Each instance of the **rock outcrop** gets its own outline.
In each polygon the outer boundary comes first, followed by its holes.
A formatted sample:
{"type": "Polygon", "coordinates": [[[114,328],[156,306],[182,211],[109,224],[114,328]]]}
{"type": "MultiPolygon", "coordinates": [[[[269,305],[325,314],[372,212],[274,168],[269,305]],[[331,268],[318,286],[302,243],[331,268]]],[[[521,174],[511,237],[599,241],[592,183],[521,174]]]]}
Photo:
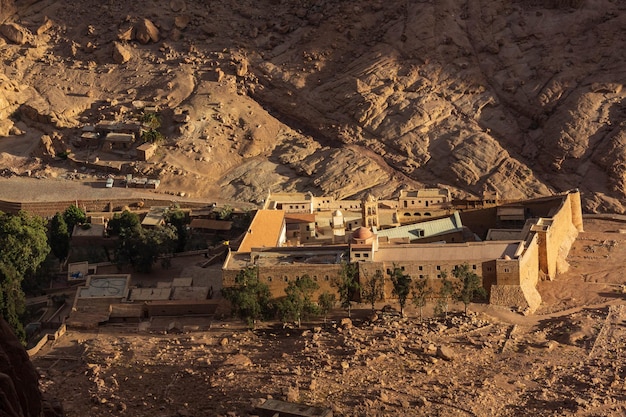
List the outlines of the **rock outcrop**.
{"type": "Polygon", "coordinates": [[[41,417],[43,408],[41,394],[38,387],[38,374],[29,359],[28,354],[6,322],[0,317],[0,417],[41,417]]]}

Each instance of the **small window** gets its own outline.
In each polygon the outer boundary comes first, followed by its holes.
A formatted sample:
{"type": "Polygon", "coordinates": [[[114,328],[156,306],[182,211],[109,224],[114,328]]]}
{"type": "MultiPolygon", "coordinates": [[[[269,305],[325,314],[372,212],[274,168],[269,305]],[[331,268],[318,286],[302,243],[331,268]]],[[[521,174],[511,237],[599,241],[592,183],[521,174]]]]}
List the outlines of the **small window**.
{"type": "Polygon", "coordinates": [[[437,278],[441,278],[441,274],[437,274],[437,278]]]}
{"type": "Polygon", "coordinates": [[[441,270],[441,266],[439,265],[437,265],[436,268],[436,270],[440,271],[441,270]]]}
{"type": "Polygon", "coordinates": [[[313,278],[314,281],[318,281],[318,279],[317,275],[314,275],[313,278]]]}
{"type": "Polygon", "coordinates": [[[419,265],[421,266],[418,266],[418,270],[421,271],[423,270],[423,266],[419,265]]]}
{"type": "Polygon", "coordinates": [[[389,269],[386,270],[386,271],[388,275],[391,275],[392,271],[389,269]]]}
{"type": "Polygon", "coordinates": [[[425,276],[420,274],[419,277],[421,279],[425,278],[423,277],[425,276]]]}
{"type": "Polygon", "coordinates": [[[402,265],[400,269],[403,271],[405,271],[405,267],[403,266],[402,265]]]}
{"type": "Polygon", "coordinates": [[[358,258],[362,257],[361,256],[361,254],[359,253],[355,253],[355,257],[358,258]]]}
{"type": "Polygon", "coordinates": [[[370,257],[369,256],[369,253],[365,253],[362,255],[366,258],[370,257]]]}
{"type": "Polygon", "coordinates": [[[508,268],[504,268],[504,272],[506,273],[510,272],[510,269],[508,268]]]}
{"type": "Polygon", "coordinates": [[[272,277],[270,276],[268,276],[267,279],[268,282],[271,282],[272,281],[272,277]]]}
{"type": "Polygon", "coordinates": [[[329,281],[330,277],[329,279],[329,275],[325,275],[325,281],[329,281]]]}
{"type": "Polygon", "coordinates": [[[477,267],[474,263],[472,266],[473,271],[474,270],[478,269],[477,268],[477,267]]]}
{"type": "Polygon", "coordinates": [[[288,282],[289,278],[288,280],[288,276],[285,275],[283,278],[284,280],[284,282],[288,282]]]}

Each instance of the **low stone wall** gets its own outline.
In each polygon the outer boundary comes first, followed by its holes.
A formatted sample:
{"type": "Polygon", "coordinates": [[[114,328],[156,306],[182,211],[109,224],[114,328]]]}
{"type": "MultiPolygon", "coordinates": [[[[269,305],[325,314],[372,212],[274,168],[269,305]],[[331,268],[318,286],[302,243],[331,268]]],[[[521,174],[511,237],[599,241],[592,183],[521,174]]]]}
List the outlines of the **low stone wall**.
{"type": "Polygon", "coordinates": [[[65,334],[67,329],[65,324],[62,324],[54,333],[50,334],[45,334],[39,341],[35,346],[27,350],[29,357],[31,357],[38,353],[41,349],[47,342],[52,340],[56,340],[65,334]]]}

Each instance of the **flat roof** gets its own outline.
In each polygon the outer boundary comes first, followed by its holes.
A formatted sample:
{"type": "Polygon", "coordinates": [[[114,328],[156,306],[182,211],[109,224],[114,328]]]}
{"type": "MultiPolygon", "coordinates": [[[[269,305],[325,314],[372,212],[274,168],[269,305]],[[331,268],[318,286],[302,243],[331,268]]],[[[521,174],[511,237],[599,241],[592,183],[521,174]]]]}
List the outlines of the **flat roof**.
{"type": "Polygon", "coordinates": [[[454,212],[451,216],[444,218],[428,221],[376,231],[379,237],[387,237],[390,239],[397,239],[408,238],[410,241],[449,233],[461,231],[464,229],[458,212],[454,212]]]}
{"type": "Polygon", "coordinates": [[[250,252],[252,248],[269,247],[275,247],[279,245],[279,241],[282,231],[285,213],[281,210],[258,210],[237,252],[250,252]]]}
{"type": "Polygon", "coordinates": [[[125,298],[128,293],[128,287],[130,280],[130,274],[117,274],[115,275],[93,275],[88,278],[85,286],[78,288],[77,298],[125,298]]]}
{"type": "Polygon", "coordinates": [[[378,251],[374,251],[374,262],[389,262],[410,261],[417,262],[421,261],[428,262],[439,261],[444,262],[449,261],[462,262],[472,260],[491,260],[501,258],[507,255],[514,259],[522,241],[490,241],[486,242],[472,242],[457,244],[439,243],[441,244],[412,244],[383,246],[379,246],[378,251]]]}
{"type": "Polygon", "coordinates": [[[288,223],[314,223],[316,220],[316,214],[302,213],[285,213],[285,221],[288,223]]]}
{"type": "Polygon", "coordinates": [[[449,197],[450,194],[448,189],[442,188],[423,188],[425,189],[411,190],[404,190],[400,192],[400,198],[419,198],[440,197],[442,196],[449,197]]]}
{"type": "Polygon", "coordinates": [[[190,228],[195,229],[218,230],[223,231],[227,231],[232,229],[232,221],[219,220],[209,219],[203,219],[193,218],[190,224],[190,228]]]}
{"type": "Polygon", "coordinates": [[[171,293],[171,288],[135,288],[131,290],[129,299],[132,301],[141,301],[164,300],[169,300],[171,293]]]}

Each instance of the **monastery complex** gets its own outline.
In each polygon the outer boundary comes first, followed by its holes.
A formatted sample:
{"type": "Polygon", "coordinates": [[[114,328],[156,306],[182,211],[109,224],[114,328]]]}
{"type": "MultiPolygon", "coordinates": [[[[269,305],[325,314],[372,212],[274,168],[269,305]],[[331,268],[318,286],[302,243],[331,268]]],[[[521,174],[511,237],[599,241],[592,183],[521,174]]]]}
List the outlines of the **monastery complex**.
{"type": "Polygon", "coordinates": [[[357,263],[360,281],[381,271],[385,278],[383,299],[393,299],[390,275],[394,268],[399,267],[414,280],[425,279],[436,290],[444,272],[451,278],[455,267],[466,264],[481,278],[492,304],[515,308],[525,312],[533,312],[542,302],[536,286],[540,279],[552,279],[567,268],[566,258],[572,244],[583,227],[580,193],[576,190],[554,196],[515,202],[500,202],[497,195],[485,194],[478,200],[453,200],[447,189],[424,189],[415,191],[402,191],[397,200],[378,200],[370,195],[362,200],[335,200],[329,197],[316,197],[309,193],[297,194],[270,194],[266,200],[264,208],[258,211],[238,249],[229,253],[223,265],[223,287],[234,286],[236,275],[245,268],[255,268],[261,281],[266,283],[275,297],[283,296],[288,282],[306,274],[319,284],[319,292],[337,292],[331,284],[340,274],[344,263],[357,263]]]}

